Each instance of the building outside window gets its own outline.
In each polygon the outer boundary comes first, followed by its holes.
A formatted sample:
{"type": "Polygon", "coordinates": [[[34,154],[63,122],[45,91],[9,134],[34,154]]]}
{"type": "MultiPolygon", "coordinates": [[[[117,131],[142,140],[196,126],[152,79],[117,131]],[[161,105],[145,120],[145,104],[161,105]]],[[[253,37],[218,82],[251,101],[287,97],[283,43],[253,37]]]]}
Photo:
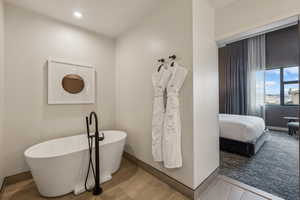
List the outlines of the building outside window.
{"type": "Polygon", "coordinates": [[[266,70],[265,75],[265,103],[270,105],[299,105],[299,68],[298,66],[295,66],[291,67],[283,67],[274,69],[266,70]]]}

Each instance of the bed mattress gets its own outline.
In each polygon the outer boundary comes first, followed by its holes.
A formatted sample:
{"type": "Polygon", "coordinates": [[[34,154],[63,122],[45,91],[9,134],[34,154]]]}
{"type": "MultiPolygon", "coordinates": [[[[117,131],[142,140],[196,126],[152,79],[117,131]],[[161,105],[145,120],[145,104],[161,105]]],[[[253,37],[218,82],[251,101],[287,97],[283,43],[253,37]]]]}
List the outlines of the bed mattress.
{"type": "Polygon", "coordinates": [[[254,116],[233,115],[229,114],[220,114],[219,116],[220,132],[220,137],[237,141],[249,143],[255,143],[258,138],[264,133],[265,127],[265,122],[262,118],[254,116]]]}

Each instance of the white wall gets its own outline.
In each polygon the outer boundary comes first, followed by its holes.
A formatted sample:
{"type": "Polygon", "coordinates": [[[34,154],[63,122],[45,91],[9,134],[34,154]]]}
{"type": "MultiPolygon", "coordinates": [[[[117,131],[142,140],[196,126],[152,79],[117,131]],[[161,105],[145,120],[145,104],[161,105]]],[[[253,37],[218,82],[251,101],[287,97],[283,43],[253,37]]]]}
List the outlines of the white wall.
{"type": "Polygon", "coordinates": [[[23,157],[24,150],[34,144],[53,138],[77,134],[85,131],[84,116],[94,109],[101,114],[101,124],[104,129],[118,128],[129,132],[126,151],[191,188],[195,188],[217,168],[219,163],[218,130],[217,116],[218,108],[218,95],[217,50],[214,38],[214,10],[206,0],[164,0],[155,10],[152,15],[141,20],[140,25],[118,38],[116,48],[113,40],[59,22],[7,4],[5,8],[5,51],[5,122],[5,147],[6,175],[16,174],[28,169],[23,157]],[[175,53],[179,57],[177,61],[190,70],[180,94],[181,110],[183,167],[179,169],[167,170],[160,164],[153,162],[151,150],[151,134],[153,90],[151,79],[152,72],[157,69],[157,59],[168,56],[175,53]],[[47,80],[46,61],[48,57],[57,57],[95,65],[98,73],[97,100],[97,105],[47,105],[47,80]]]}
{"type": "Polygon", "coordinates": [[[4,171],[4,153],[3,155],[4,150],[5,150],[3,146],[4,144],[4,138],[3,123],[4,111],[3,113],[4,107],[4,102],[3,104],[4,98],[4,52],[4,19],[3,6],[3,2],[4,1],[0,0],[0,188],[1,188],[4,176],[5,176],[4,171]]]}
{"type": "Polygon", "coordinates": [[[193,25],[194,29],[193,44],[194,66],[193,83],[194,87],[193,90],[194,101],[193,99],[194,107],[194,140],[193,138],[194,146],[194,188],[200,185],[212,172],[218,168],[219,164],[219,135],[218,112],[219,101],[218,94],[218,57],[217,48],[214,35],[215,30],[214,23],[214,10],[208,0],[193,0],[193,25]]]}
{"type": "Polygon", "coordinates": [[[141,160],[149,164],[181,182],[189,187],[193,188],[193,102],[193,83],[192,40],[192,0],[164,0],[152,14],[152,15],[141,21],[139,26],[132,30],[118,39],[117,46],[117,74],[116,78],[117,82],[117,122],[118,128],[126,130],[129,135],[126,147],[126,151],[141,160]],[[151,151],[151,132],[153,91],[151,79],[152,72],[157,69],[158,65],[156,61],[162,57],[166,58],[175,52],[179,57],[178,61],[184,65],[189,71],[188,75],[180,94],[182,126],[182,136],[183,168],[172,170],[166,170],[160,164],[153,162],[151,151]]]}
{"type": "Polygon", "coordinates": [[[300,14],[300,0],[243,0],[239,0],[224,7],[218,8],[216,11],[216,18],[215,22],[216,26],[216,39],[219,40],[229,37],[236,34],[248,31],[261,26],[269,24],[276,21],[296,15],[300,14]]]}
{"type": "Polygon", "coordinates": [[[84,117],[92,110],[96,110],[100,116],[101,128],[107,129],[114,128],[115,122],[115,44],[113,40],[47,18],[13,6],[6,4],[5,9],[5,78],[5,125],[4,129],[5,135],[5,153],[6,175],[15,174],[27,170],[23,155],[25,149],[34,144],[53,138],[82,133],[85,131],[84,117]],[[47,105],[47,80],[46,61],[48,57],[59,58],[95,65],[97,73],[97,100],[95,105],[47,105]]]}

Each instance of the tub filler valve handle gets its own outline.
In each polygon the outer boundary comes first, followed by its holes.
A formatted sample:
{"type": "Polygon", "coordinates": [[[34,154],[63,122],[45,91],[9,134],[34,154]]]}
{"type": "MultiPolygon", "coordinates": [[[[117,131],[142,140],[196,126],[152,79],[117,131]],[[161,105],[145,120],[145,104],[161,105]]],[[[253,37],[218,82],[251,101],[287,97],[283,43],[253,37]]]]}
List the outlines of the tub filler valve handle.
{"type": "Polygon", "coordinates": [[[101,132],[101,136],[99,136],[99,141],[103,141],[105,138],[105,136],[103,132],[101,132]]]}

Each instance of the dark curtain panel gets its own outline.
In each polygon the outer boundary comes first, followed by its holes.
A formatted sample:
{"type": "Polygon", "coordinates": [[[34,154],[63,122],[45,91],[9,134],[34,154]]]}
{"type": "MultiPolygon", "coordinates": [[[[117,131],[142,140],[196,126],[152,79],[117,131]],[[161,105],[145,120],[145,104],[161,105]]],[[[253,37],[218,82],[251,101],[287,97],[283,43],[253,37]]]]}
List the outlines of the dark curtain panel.
{"type": "MultiPolygon", "coordinates": [[[[271,69],[281,67],[300,66],[300,56],[300,29],[299,25],[295,25],[289,27],[271,32],[266,34],[266,57],[267,69],[271,69]]],[[[280,127],[286,127],[287,121],[283,118],[287,116],[291,117],[295,117],[299,116],[300,112],[299,113],[300,107],[298,106],[293,106],[271,105],[266,105],[266,117],[265,121],[267,126],[280,127]]]]}
{"type": "Polygon", "coordinates": [[[298,66],[299,62],[299,54],[298,31],[298,25],[295,25],[290,27],[271,32],[266,34],[266,68],[269,69],[281,67],[298,66]]]}
{"type": "Polygon", "coordinates": [[[228,45],[224,47],[219,49],[219,60],[220,94],[219,92],[220,100],[220,113],[247,115],[247,76],[248,50],[247,40],[243,40],[228,45]]]}

